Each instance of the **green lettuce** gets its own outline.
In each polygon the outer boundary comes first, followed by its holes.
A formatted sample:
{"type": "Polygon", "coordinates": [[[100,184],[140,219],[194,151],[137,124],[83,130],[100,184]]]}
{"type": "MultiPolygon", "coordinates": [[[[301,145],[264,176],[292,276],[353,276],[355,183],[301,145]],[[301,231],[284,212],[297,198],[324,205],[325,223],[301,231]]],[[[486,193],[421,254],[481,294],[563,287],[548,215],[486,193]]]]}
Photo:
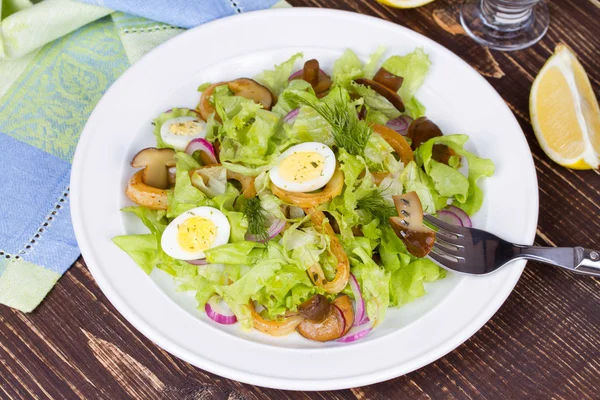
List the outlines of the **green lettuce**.
{"type": "Polygon", "coordinates": [[[175,187],[168,192],[168,203],[167,218],[173,218],[193,208],[203,205],[210,205],[212,204],[205,194],[192,185],[189,172],[200,167],[199,163],[189,155],[183,152],[178,152],[176,155],[177,164],[176,165],[176,180],[175,187]]]}
{"type": "Polygon", "coordinates": [[[351,49],[346,49],[340,58],[337,59],[334,63],[332,73],[332,79],[335,84],[342,87],[348,87],[353,80],[364,76],[364,73],[362,63],[356,54],[351,49]]]}
{"type": "Polygon", "coordinates": [[[298,143],[313,141],[319,142],[331,146],[334,144],[333,138],[331,130],[331,125],[312,108],[307,106],[301,106],[299,112],[299,113],[291,129],[291,135],[297,138],[298,143]]]}
{"type": "Polygon", "coordinates": [[[293,71],[296,61],[303,58],[303,53],[297,53],[285,62],[275,66],[273,70],[265,70],[254,78],[258,82],[269,89],[273,94],[278,95],[283,91],[288,84],[288,80],[293,71]]]}
{"type": "Polygon", "coordinates": [[[423,84],[432,62],[422,48],[417,48],[414,51],[403,56],[394,55],[389,58],[383,63],[382,67],[394,74],[404,78],[403,84],[398,91],[399,94],[405,104],[409,103],[413,98],[417,89],[423,84]]]}
{"type": "Polygon", "coordinates": [[[354,249],[352,253],[356,256],[351,258],[352,268],[352,272],[358,281],[360,285],[364,301],[365,301],[367,315],[372,322],[374,326],[380,323],[384,318],[388,307],[390,303],[390,287],[389,283],[390,277],[390,273],[373,261],[373,260],[363,247],[359,247],[354,249]]]}
{"type": "Polygon", "coordinates": [[[334,63],[332,73],[332,79],[335,85],[348,88],[353,80],[359,78],[372,78],[376,72],[381,59],[386,50],[384,46],[379,46],[376,51],[369,56],[367,62],[364,66],[356,54],[351,49],[346,49],[340,58],[337,59],[334,63]]]}
{"type": "Polygon", "coordinates": [[[295,265],[289,264],[281,267],[276,274],[267,279],[263,287],[258,291],[254,297],[256,301],[267,309],[267,316],[272,319],[283,315],[287,310],[296,311],[298,306],[320,290],[312,284],[305,270],[299,268],[295,265]]]}
{"type": "Polygon", "coordinates": [[[158,257],[157,244],[156,238],[154,234],[139,234],[135,235],[129,235],[117,236],[112,239],[115,244],[129,255],[142,269],[145,273],[150,274],[159,261],[158,257]]]}
{"type": "Polygon", "coordinates": [[[477,184],[478,180],[483,177],[491,177],[494,173],[494,165],[491,160],[478,157],[463,148],[468,139],[468,135],[446,135],[431,139],[420,145],[416,152],[416,158],[433,181],[435,189],[443,196],[453,197],[456,201],[455,205],[463,209],[467,214],[472,215],[480,209],[483,201],[483,193],[477,184]],[[432,159],[433,148],[435,144],[446,145],[468,161],[468,178],[457,170],[449,166],[440,163],[432,159]]]}
{"type": "Polygon", "coordinates": [[[429,214],[433,214],[439,209],[444,208],[447,204],[447,198],[439,194],[436,189],[432,179],[423,169],[418,166],[416,162],[412,161],[405,167],[400,176],[400,179],[404,187],[405,192],[415,191],[418,195],[423,207],[423,211],[429,214]]]}
{"type": "Polygon", "coordinates": [[[429,259],[424,258],[417,259],[405,266],[402,266],[393,273],[390,280],[390,290],[391,304],[395,306],[399,306],[413,301],[417,298],[423,296],[426,292],[424,286],[424,282],[432,282],[446,277],[446,271],[438,266],[429,259]]]}

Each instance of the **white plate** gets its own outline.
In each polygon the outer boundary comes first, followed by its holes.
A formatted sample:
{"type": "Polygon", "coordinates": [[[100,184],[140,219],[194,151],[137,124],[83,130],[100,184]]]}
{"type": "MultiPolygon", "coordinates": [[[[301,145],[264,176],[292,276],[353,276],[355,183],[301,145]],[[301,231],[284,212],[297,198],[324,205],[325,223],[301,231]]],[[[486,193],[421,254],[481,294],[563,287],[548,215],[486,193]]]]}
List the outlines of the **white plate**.
{"type": "Polygon", "coordinates": [[[286,59],[297,51],[304,51],[305,59],[318,58],[327,70],[348,45],[364,58],[380,44],[388,47],[388,55],[406,53],[421,45],[430,56],[433,66],[417,97],[427,106],[427,114],[447,133],[465,133],[471,136],[471,149],[495,162],[496,175],[484,183],[485,202],[474,223],[511,241],[529,244],[533,241],[537,224],[538,202],[536,175],[529,149],[519,125],[501,98],[481,76],[448,50],[415,32],[383,20],[340,11],[309,9],[289,9],[249,13],[209,23],[180,35],[151,52],[127,71],[105,94],[87,123],[76,152],[71,180],[72,216],[77,239],[87,264],[103,292],[128,321],[162,348],[194,365],[222,376],[257,385],[286,389],[307,390],[339,389],[364,385],[396,377],[421,367],[441,357],[468,339],[496,312],[514,287],[524,267],[524,262],[516,263],[490,276],[476,278],[452,274],[446,279],[428,286],[429,294],[398,310],[390,310],[385,321],[367,337],[353,344],[313,343],[296,336],[273,338],[257,333],[243,333],[237,326],[225,327],[213,323],[196,310],[192,295],[175,292],[171,278],[156,272],[149,278],[110,239],[118,234],[143,232],[143,226],[118,210],[129,202],[124,195],[125,184],[133,172],[128,162],[139,149],[155,144],[150,121],[165,110],[175,106],[194,107],[198,100],[197,86],[202,83],[253,75],[286,59]]]}

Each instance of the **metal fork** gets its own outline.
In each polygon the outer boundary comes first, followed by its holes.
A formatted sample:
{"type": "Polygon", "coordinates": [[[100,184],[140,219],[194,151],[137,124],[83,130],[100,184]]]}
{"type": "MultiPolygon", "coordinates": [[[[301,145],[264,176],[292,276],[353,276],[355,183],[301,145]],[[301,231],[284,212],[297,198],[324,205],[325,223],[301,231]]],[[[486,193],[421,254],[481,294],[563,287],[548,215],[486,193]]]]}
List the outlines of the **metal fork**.
{"type": "Polygon", "coordinates": [[[483,275],[491,273],[511,262],[520,259],[534,260],[563,268],[573,272],[600,277],[600,251],[586,249],[582,247],[566,248],[558,248],[520,245],[510,243],[488,232],[473,228],[460,227],[445,222],[430,215],[425,215],[423,219],[436,228],[437,232],[434,246],[428,257],[442,267],[454,271],[467,274],[483,275]]]}

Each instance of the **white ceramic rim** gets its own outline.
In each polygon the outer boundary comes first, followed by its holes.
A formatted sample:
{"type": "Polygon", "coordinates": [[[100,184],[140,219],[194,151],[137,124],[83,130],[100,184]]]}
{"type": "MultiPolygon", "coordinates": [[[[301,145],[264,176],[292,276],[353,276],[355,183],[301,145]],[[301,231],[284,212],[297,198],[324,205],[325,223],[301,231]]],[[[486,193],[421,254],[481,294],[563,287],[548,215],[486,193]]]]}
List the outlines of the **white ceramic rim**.
{"type": "MultiPolygon", "coordinates": [[[[241,340],[234,340],[205,326],[181,310],[164,296],[145,298],[143,307],[123,291],[117,290],[103,266],[104,258],[97,253],[104,248],[106,238],[98,237],[96,230],[87,227],[102,225],[103,210],[96,216],[92,215],[97,207],[90,209],[93,197],[98,195],[96,184],[102,185],[102,176],[93,184],[85,179],[97,166],[92,165],[94,156],[90,146],[97,150],[99,144],[97,135],[106,119],[107,112],[115,110],[111,102],[116,102],[136,76],[152,74],[152,65],[176,48],[200,37],[215,37],[234,26],[239,29],[248,26],[292,27],[304,21],[324,22],[333,27],[360,26],[361,30],[401,36],[426,47],[427,51],[450,63],[460,65],[455,71],[469,78],[470,85],[485,93],[487,102],[507,127],[507,134],[513,142],[515,161],[519,166],[522,182],[515,184],[523,188],[524,202],[515,211],[521,218],[519,232],[504,231],[504,235],[510,240],[532,243],[535,236],[538,208],[537,178],[527,143],[516,120],[501,98],[480,75],[447,49],[413,31],[383,20],[342,11],[313,9],[284,9],[248,13],[212,22],[186,32],[155,49],[124,73],[102,98],[85,127],[74,158],[71,180],[71,209],[74,228],[82,253],[91,272],[106,296],[125,318],[152,341],[169,352],[198,367],[225,377],[261,386],[295,390],[330,390],[361,386],[393,378],[408,373],[440,358],[465,341],[484,325],[499,308],[513,289],[520,276],[525,263],[520,262],[485,278],[468,278],[460,283],[462,289],[469,287],[469,291],[455,290],[448,301],[412,325],[372,341],[358,342],[351,346],[320,349],[299,349],[279,348],[241,340]],[[433,333],[436,338],[435,345],[415,354],[408,361],[396,363],[388,357],[380,362],[370,358],[387,353],[398,343],[403,343],[407,355],[416,344],[411,342],[402,342],[410,329],[433,333]],[[221,357],[215,358],[214,349],[206,348],[190,350],[191,343],[175,339],[168,320],[175,321],[185,331],[196,330],[209,338],[215,337],[225,341],[221,357]],[[443,314],[443,308],[470,302],[475,298],[486,298],[492,291],[493,295],[475,314],[447,316],[443,314]],[[257,361],[256,368],[232,366],[231,361],[237,353],[241,365],[247,354],[264,356],[266,363],[257,361]],[[314,365],[316,369],[322,368],[326,368],[317,376],[307,375],[302,378],[302,367],[314,365]],[[291,364],[290,369],[297,369],[291,377],[282,370],[282,359],[291,364]],[[348,365],[347,372],[337,370],[338,365],[343,369],[348,365]],[[360,362],[356,362],[357,352],[360,352],[360,362]],[[271,370],[263,364],[273,363],[271,370]]],[[[256,50],[268,48],[264,40],[256,50]]],[[[380,41],[375,37],[372,41],[374,48],[380,41]]],[[[145,287],[147,282],[140,282],[140,287],[145,287]]],[[[223,36],[224,45],[230,40],[223,36]]]]}

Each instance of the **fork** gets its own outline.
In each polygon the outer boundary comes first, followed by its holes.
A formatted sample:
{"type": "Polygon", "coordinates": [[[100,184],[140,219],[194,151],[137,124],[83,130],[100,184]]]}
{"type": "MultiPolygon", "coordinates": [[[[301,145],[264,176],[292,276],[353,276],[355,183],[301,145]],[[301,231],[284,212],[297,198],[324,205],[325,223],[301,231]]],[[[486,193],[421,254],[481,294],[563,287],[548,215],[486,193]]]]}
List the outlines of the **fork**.
{"type": "Polygon", "coordinates": [[[563,268],[573,272],[600,277],[600,251],[586,249],[582,247],[558,247],[560,248],[520,245],[510,243],[488,232],[473,228],[460,227],[443,221],[430,215],[425,215],[424,219],[437,230],[435,243],[428,257],[442,267],[454,271],[465,274],[484,275],[491,273],[511,262],[520,259],[533,260],[563,268]]]}

